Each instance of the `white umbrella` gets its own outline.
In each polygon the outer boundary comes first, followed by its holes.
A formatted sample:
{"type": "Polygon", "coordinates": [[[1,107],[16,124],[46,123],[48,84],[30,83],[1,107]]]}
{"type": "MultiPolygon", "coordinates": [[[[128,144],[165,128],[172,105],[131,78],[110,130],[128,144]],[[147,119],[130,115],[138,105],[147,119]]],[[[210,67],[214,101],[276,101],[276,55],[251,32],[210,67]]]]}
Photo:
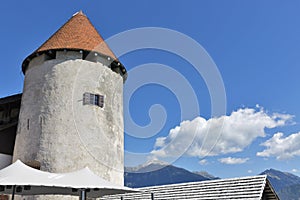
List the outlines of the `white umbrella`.
{"type": "Polygon", "coordinates": [[[80,195],[81,200],[87,197],[95,198],[100,197],[105,195],[118,194],[130,192],[136,192],[138,191],[127,187],[117,185],[109,182],[96,175],[87,167],[81,170],[69,173],[54,173],[46,172],[34,169],[26,165],[19,160],[11,165],[1,170],[0,171],[0,193],[4,194],[35,195],[60,194],[58,195],[80,195]]]}

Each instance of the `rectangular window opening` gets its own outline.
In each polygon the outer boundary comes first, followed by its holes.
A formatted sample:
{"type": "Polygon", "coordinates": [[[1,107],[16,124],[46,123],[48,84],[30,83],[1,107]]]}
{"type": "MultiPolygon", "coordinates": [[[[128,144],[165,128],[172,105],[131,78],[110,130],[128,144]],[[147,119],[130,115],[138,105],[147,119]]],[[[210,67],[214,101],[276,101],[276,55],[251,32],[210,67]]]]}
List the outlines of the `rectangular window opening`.
{"type": "Polygon", "coordinates": [[[103,95],[88,93],[87,92],[83,94],[83,105],[94,105],[98,106],[102,108],[104,107],[104,97],[103,95]]]}

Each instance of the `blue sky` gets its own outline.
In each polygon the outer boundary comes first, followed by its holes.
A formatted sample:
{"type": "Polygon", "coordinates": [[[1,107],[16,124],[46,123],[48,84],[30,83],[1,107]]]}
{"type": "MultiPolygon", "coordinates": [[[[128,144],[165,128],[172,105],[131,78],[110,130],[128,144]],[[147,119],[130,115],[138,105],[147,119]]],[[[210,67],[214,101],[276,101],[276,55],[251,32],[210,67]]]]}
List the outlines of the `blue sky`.
{"type": "MultiPolygon", "coordinates": [[[[221,115],[214,115],[211,110],[212,106],[211,92],[208,88],[214,85],[208,85],[192,64],[172,52],[168,52],[160,49],[141,49],[124,54],[119,58],[129,72],[129,78],[134,69],[148,63],[158,63],[169,67],[180,74],[189,82],[196,97],[200,113],[196,114],[197,108],[190,105],[187,116],[182,117],[181,98],[188,102],[192,101],[189,95],[174,94],[174,90],[157,84],[145,84],[133,93],[128,107],[133,120],[140,126],[147,126],[151,121],[148,112],[152,105],[159,104],[165,108],[166,117],[162,129],[154,133],[141,132],[133,136],[125,132],[126,165],[137,165],[148,159],[173,160],[175,165],[194,171],[204,170],[219,177],[231,177],[253,175],[259,173],[268,168],[274,168],[300,175],[300,128],[299,123],[300,111],[299,107],[300,95],[298,88],[300,81],[299,77],[300,71],[300,2],[295,0],[284,2],[277,0],[249,0],[241,1],[237,0],[165,1],[152,0],[136,1],[78,1],[54,0],[50,3],[35,0],[21,1],[13,0],[2,2],[0,17],[2,27],[0,32],[1,50],[0,97],[22,92],[23,76],[21,72],[21,62],[38,47],[76,12],[82,9],[105,39],[128,30],[145,27],[158,27],[176,31],[194,40],[204,48],[214,62],[222,78],[226,93],[226,111],[221,115]],[[221,133],[199,128],[201,126],[219,127],[220,123],[224,125],[221,133]],[[144,155],[143,159],[129,159],[134,154],[144,155]],[[187,140],[191,143],[188,149],[183,149],[187,140]],[[211,149],[205,144],[215,147],[211,149]],[[166,145],[171,148],[162,149],[166,145]],[[145,137],[148,133],[152,137],[145,137]],[[204,138],[206,132],[209,136],[204,138]]],[[[170,75],[158,70],[152,70],[175,87],[181,87],[179,80],[169,79],[170,75]]],[[[180,49],[185,41],[174,41],[175,46],[180,49]]],[[[160,118],[163,113],[153,113],[154,119],[160,118]]],[[[144,39],[150,41],[159,39],[149,37],[144,39]]],[[[170,40],[162,37],[161,40],[170,40]]]]}

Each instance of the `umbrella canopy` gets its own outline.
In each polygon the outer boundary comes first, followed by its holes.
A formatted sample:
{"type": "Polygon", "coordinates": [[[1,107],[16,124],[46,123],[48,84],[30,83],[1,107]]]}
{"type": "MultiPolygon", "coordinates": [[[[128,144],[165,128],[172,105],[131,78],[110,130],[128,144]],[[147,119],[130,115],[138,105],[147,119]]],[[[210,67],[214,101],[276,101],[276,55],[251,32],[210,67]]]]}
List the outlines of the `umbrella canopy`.
{"type": "Polygon", "coordinates": [[[81,191],[84,191],[87,197],[95,198],[100,197],[105,195],[118,194],[130,192],[136,192],[138,191],[127,187],[117,185],[107,181],[103,179],[95,174],[87,167],[81,170],[69,173],[54,173],[46,172],[34,169],[17,160],[16,162],[0,171],[0,194],[10,194],[14,193],[21,195],[44,195],[48,194],[71,195],[82,195],[81,191]]]}

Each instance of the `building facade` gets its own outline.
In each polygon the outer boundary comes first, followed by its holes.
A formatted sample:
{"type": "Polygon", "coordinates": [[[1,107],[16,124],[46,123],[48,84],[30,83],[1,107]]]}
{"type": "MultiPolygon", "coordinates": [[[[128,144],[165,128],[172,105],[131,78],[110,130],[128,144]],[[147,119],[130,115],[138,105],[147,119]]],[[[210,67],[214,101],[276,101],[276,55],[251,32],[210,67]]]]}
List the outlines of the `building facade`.
{"type": "Polygon", "coordinates": [[[89,20],[82,12],[78,12],[41,46],[24,60],[22,67],[25,78],[18,125],[13,156],[13,161],[19,159],[31,166],[45,171],[62,173],[77,170],[87,166],[102,178],[120,185],[124,184],[123,175],[124,171],[123,156],[124,147],[123,136],[123,85],[127,75],[126,70],[106,44],[89,20]]]}
{"type": "Polygon", "coordinates": [[[18,119],[21,101],[21,94],[16,94],[18,95],[14,95],[6,97],[0,99],[0,169],[1,169],[11,164],[14,147],[17,128],[18,123],[18,119]]]}

